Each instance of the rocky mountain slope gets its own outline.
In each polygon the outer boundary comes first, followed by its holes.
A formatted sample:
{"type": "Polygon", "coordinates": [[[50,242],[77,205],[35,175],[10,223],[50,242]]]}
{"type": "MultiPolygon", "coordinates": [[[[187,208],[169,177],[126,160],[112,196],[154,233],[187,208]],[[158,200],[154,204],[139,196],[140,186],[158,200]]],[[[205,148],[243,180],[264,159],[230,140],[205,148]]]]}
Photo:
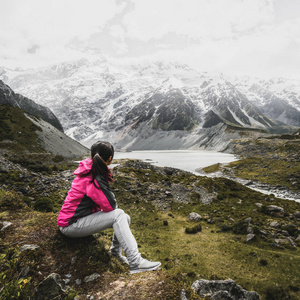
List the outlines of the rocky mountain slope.
{"type": "Polygon", "coordinates": [[[9,105],[23,109],[26,112],[36,117],[44,120],[52,125],[59,130],[63,132],[63,129],[61,124],[57,117],[54,115],[50,109],[44,106],[38,104],[34,102],[34,101],[14,92],[10,87],[0,80],[0,105],[9,105]]]}
{"type": "Polygon", "coordinates": [[[0,131],[0,144],[1,152],[6,152],[8,156],[16,153],[19,157],[23,156],[22,152],[48,153],[52,155],[59,155],[65,157],[80,157],[88,153],[87,148],[63,133],[61,126],[58,120],[50,110],[35,103],[31,100],[14,93],[8,86],[4,85],[2,89],[0,87],[0,122],[1,126],[0,131]],[[50,121],[57,126],[53,126],[50,121]]]}
{"type": "MultiPolygon", "coordinates": [[[[269,81],[229,77],[198,72],[186,65],[157,62],[149,65],[115,66],[102,57],[97,57],[64,63],[37,70],[17,71],[0,68],[0,77],[17,91],[52,109],[62,123],[67,134],[88,146],[99,138],[108,139],[120,148],[135,149],[157,149],[161,147],[160,139],[165,139],[165,148],[179,150],[182,146],[175,137],[180,135],[188,139],[198,140],[187,147],[200,148],[201,140],[210,139],[214,145],[217,140],[227,145],[228,136],[220,134],[216,125],[239,129],[263,130],[270,132],[291,132],[300,126],[300,82],[287,80],[269,81]]],[[[224,150],[223,146],[216,150],[224,150]]]]}

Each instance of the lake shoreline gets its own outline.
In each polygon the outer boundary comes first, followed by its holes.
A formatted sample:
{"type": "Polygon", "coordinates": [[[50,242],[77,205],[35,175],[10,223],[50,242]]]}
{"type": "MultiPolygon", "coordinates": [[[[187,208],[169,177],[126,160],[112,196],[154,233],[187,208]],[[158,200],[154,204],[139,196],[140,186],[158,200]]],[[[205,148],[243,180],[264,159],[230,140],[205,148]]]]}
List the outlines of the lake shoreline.
{"type": "Polygon", "coordinates": [[[260,192],[267,195],[273,195],[278,198],[300,202],[298,193],[292,191],[285,187],[279,186],[273,186],[271,185],[226,175],[221,172],[207,173],[201,170],[204,168],[217,164],[225,165],[231,162],[236,161],[241,159],[238,155],[206,150],[139,150],[141,151],[119,152],[115,152],[115,159],[137,159],[155,166],[162,167],[169,167],[192,173],[193,174],[198,176],[221,177],[229,179],[242,184],[253,190],[260,192]],[[166,160],[166,164],[162,163],[163,159],[158,159],[158,154],[161,154],[162,156],[176,154],[184,155],[197,154],[210,155],[209,159],[204,162],[193,163],[194,167],[186,167],[187,165],[176,166],[176,161],[166,160]],[[225,158],[226,162],[222,162],[221,156],[225,158]]]}
{"type": "Polygon", "coordinates": [[[292,191],[285,187],[281,186],[274,186],[267,184],[259,182],[253,182],[255,181],[240,178],[231,176],[227,176],[225,175],[221,172],[217,172],[208,174],[203,171],[203,172],[202,176],[206,176],[214,178],[216,178],[216,177],[229,179],[242,184],[247,187],[251,189],[262,193],[268,195],[273,195],[278,198],[295,201],[300,203],[300,197],[299,193],[292,191]]]}
{"type": "Polygon", "coordinates": [[[147,162],[159,167],[168,167],[180,169],[185,171],[190,172],[196,175],[202,175],[196,170],[218,163],[226,164],[227,163],[233,162],[239,159],[238,155],[215,151],[203,150],[138,150],[140,151],[122,152],[115,152],[114,159],[139,159],[145,162],[147,162]]]}

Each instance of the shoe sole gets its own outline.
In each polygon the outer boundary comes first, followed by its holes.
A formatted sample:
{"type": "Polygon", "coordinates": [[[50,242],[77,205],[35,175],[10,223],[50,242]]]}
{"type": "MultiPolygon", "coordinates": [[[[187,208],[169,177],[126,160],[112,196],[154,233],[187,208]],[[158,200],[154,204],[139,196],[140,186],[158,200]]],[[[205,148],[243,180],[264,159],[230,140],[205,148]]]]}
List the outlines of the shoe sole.
{"type": "Polygon", "coordinates": [[[157,269],[161,266],[161,262],[160,264],[154,267],[145,269],[136,269],[130,270],[130,274],[141,273],[139,272],[153,271],[157,269]]]}

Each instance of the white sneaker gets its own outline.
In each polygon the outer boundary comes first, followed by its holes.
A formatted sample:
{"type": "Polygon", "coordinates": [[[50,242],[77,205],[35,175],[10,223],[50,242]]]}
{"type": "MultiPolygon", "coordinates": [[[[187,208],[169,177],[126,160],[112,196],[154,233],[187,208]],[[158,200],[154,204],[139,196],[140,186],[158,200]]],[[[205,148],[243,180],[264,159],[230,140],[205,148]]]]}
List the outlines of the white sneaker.
{"type": "Polygon", "coordinates": [[[142,259],[139,265],[138,265],[134,267],[130,267],[130,274],[138,273],[140,272],[156,270],[161,264],[160,262],[152,262],[145,259],[142,259]]]}

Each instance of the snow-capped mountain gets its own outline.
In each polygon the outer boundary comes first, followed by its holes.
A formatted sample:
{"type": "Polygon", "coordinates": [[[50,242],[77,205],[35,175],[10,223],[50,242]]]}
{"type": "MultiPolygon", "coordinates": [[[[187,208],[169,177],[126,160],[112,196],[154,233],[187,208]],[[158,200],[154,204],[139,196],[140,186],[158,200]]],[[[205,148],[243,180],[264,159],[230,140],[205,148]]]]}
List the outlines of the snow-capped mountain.
{"type": "Polygon", "coordinates": [[[283,80],[274,81],[265,81],[246,78],[234,78],[198,72],[186,65],[157,62],[151,64],[128,66],[116,66],[110,63],[102,56],[96,58],[79,60],[51,66],[43,69],[26,71],[14,71],[0,68],[0,77],[16,91],[51,109],[60,120],[67,134],[88,146],[96,140],[103,138],[111,140],[119,146],[131,149],[145,149],[199,147],[208,136],[222,132],[228,134],[228,127],[238,129],[260,129],[272,132],[281,132],[295,130],[292,126],[300,127],[300,82],[283,80]]]}

